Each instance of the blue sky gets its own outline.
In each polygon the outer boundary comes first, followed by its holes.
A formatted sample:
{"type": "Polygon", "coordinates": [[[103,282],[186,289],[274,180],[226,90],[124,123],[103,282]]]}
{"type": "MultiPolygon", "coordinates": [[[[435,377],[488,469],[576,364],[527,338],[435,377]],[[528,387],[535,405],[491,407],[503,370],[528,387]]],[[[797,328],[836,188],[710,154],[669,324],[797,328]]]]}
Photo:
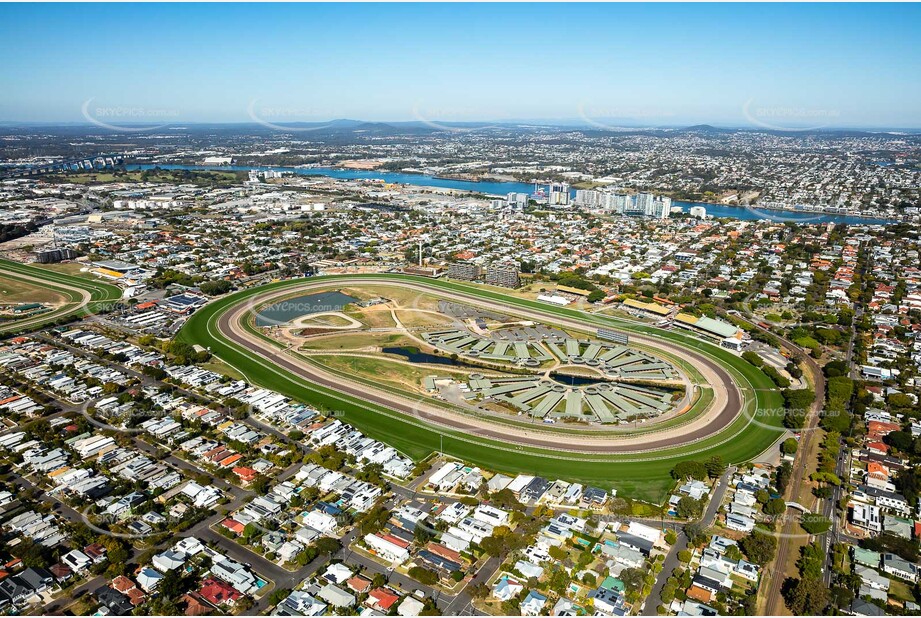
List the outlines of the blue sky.
{"type": "Polygon", "coordinates": [[[330,119],[464,121],[527,119],[562,119],[604,124],[677,125],[703,122],[720,125],[897,127],[921,128],[921,6],[885,4],[582,4],[136,4],[1,4],[0,11],[0,121],[84,121],[83,111],[116,122],[248,121],[253,117],[284,126],[286,122],[330,119]]]}

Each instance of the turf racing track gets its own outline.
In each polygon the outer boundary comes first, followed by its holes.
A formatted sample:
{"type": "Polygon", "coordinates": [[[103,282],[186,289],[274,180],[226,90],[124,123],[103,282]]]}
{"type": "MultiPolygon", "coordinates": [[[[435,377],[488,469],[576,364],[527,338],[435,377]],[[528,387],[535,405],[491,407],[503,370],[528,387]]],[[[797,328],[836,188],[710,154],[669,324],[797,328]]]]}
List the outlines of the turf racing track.
{"type": "Polygon", "coordinates": [[[351,424],[418,460],[436,450],[494,470],[527,473],[617,488],[620,494],[659,503],[673,484],[668,474],[677,461],[721,455],[726,462],[737,463],[752,459],[774,444],[781,434],[781,397],[771,380],[758,369],[721,348],[681,333],[660,330],[631,322],[553,306],[463,284],[395,274],[317,277],[279,282],[234,293],[209,304],[194,314],[179,334],[183,340],[209,348],[213,354],[241,372],[251,382],[340,415],[351,424]],[[691,422],[657,432],[601,438],[568,435],[545,427],[526,429],[489,424],[458,412],[454,413],[412,397],[403,397],[344,379],[305,361],[255,330],[246,320],[253,307],[276,298],[334,286],[392,285],[570,329],[588,331],[600,326],[629,332],[633,341],[660,349],[691,364],[706,378],[716,395],[709,409],[691,422]]]}
{"type": "Polygon", "coordinates": [[[49,288],[62,294],[67,300],[66,304],[53,311],[35,316],[0,324],[0,333],[11,332],[22,332],[36,329],[65,317],[82,316],[100,311],[106,304],[119,300],[122,296],[122,290],[110,284],[86,278],[74,276],[48,269],[11,261],[0,258],[0,275],[27,283],[49,288]]]}

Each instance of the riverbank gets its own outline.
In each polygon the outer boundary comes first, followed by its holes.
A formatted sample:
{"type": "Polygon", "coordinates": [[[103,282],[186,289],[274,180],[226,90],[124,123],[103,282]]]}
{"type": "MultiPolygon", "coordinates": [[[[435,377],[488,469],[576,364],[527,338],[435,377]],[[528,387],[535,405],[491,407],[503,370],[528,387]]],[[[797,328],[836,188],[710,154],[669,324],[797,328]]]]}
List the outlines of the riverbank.
{"type": "MultiPolygon", "coordinates": [[[[165,164],[157,165],[126,165],[129,170],[161,168],[166,169],[181,169],[205,171],[247,171],[251,170],[288,172],[305,176],[322,176],[346,180],[378,180],[389,183],[443,189],[452,189],[491,196],[504,197],[509,193],[532,193],[535,185],[520,182],[459,180],[415,173],[359,170],[327,167],[243,166],[216,166],[165,164]]],[[[705,207],[708,216],[741,220],[773,220],[785,222],[814,223],[832,223],[848,225],[889,225],[897,222],[888,219],[858,215],[827,214],[822,212],[737,206],[702,202],[673,201],[673,206],[680,206],[685,214],[694,206],[705,207]]]]}

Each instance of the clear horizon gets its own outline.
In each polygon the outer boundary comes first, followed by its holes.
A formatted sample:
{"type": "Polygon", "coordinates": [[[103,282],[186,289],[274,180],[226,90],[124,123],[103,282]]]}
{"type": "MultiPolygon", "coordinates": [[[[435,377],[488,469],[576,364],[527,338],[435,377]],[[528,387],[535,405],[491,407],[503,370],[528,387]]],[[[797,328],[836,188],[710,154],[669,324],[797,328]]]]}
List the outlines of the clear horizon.
{"type": "Polygon", "coordinates": [[[921,128],[921,6],[878,4],[743,4],[562,5],[554,4],[343,4],[229,4],[45,5],[0,4],[0,122],[7,124],[84,124],[161,127],[184,124],[260,124],[273,127],[346,118],[371,122],[533,122],[606,127],[678,127],[702,124],[731,128],[911,130],[921,128]]]}

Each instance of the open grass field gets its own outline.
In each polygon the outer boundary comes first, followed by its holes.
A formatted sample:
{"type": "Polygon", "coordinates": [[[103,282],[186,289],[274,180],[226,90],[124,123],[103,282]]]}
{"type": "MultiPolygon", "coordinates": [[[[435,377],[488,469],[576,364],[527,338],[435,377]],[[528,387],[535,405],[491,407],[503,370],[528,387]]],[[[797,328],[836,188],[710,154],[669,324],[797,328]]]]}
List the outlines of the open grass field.
{"type": "Polygon", "coordinates": [[[62,263],[41,265],[40,268],[53,272],[96,281],[100,281],[98,277],[91,273],[82,270],[87,267],[83,264],[75,262],[64,262],[62,263]]]}
{"type": "Polygon", "coordinates": [[[412,345],[416,344],[412,339],[400,334],[374,333],[350,333],[346,334],[334,334],[315,337],[307,339],[301,348],[305,350],[355,350],[370,347],[382,347],[412,345]]]}
{"type": "MultiPolygon", "coordinates": [[[[782,398],[770,379],[758,369],[725,350],[682,333],[663,331],[619,320],[556,307],[461,284],[399,275],[379,275],[381,279],[405,281],[428,286],[437,294],[438,289],[452,290],[546,313],[551,321],[554,315],[577,319],[589,325],[613,327],[671,341],[693,349],[721,363],[736,379],[747,403],[747,411],[721,432],[694,443],[643,453],[592,455],[525,447],[481,438],[429,425],[386,407],[370,404],[357,398],[309,382],[291,374],[224,338],[216,330],[217,319],[229,308],[253,296],[304,284],[305,280],[284,281],[241,291],[213,302],[194,314],[179,335],[186,342],[210,347],[213,353],[238,370],[250,381],[326,410],[339,412],[347,422],[416,459],[440,451],[492,470],[513,473],[529,473],[616,489],[624,496],[660,504],[674,485],[669,473],[676,463],[689,459],[701,459],[718,454],[727,462],[739,463],[755,458],[773,443],[781,432],[780,423],[782,415],[770,412],[760,416],[757,411],[772,411],[782,407],[782,398]]],[[[348,277],[311,278],[311,283],[327,279],[333,284],[346,281],[348,277]]]]}
{"type": "Polygon", "coordinates": [[[368,356],[334,355],[312,355],[309,360],[317,362],[328,368],[351,375],[362,376],[369,380],[373,377],[375,383],[385,382],[399,389],[404,393],[411,392],[423,394],[422,383],[425,377],[433,374],[444,375],[450,374],[455,375],[462,379],[465,373],[453,371],[449,369],[436,369],[404,363],[394,362],[387,358],[376,358],[368,356]]]}
{"type": "Polygon", "coordinates": [[[112,172],[91,172],[47,175],[46,179],[70,183],[87,185],[92,184],[120,182],[186,183],[206,185],[238,182],[246,177],[245,172],[201,170],[192,171],[160,169],[162,170],[149,170],[145,173],[139,170],[112,172]]]}
{"type": "Polygon", "coordinates": [[[402,324],[408,328],[419,327],[432,327],[449,326],[455,322],[450,317],[441,314],[437,315],[429,312],[410,309],[397,309],[396,314],[402,324]]]}
{"type": "Polygon", "coordinates": [[[430,310],[437,310],[438,297],[430,294],[421,294],[415,290],[393,285],[384,284],[379,286],[375,285],[356,287],[343,286],[339,289],[344,293],[366,299],[376,297],[381,297],[390,300],[397,306],[430,310]]]}
{"type": "Polygon", "coordinates": [[[245,380],[244,376],[234,368],[219,359],[213,357],[209,361],[200,365],[204,369],[225,375],[235,380],[245,380]]]}
{"type": "Polygon", "coordinates": [[[8,276],[0,275],[0,304],[36,303],[57,304],[68,302],[68,298],[62,291],[46,286],[8,276]]]}
{"type": "Polygon", "coordinates": [[[388,307],[384,305],[380,305],[366,308],[362,308],[355,305],[349,305],[343,309],[343,313],[357,320],[369,328],[391,328],[396,326],[388,307]]]}
{"type": "Polygon", "coordinates": [[[324,315],[308,316],[301,318],[300,324],[304,326],[321,327],[325,327],[329,326],[334,327],[343,327],[348,326],[352,323],[341,316],[330,314],[322,314],[324,315]]]}

